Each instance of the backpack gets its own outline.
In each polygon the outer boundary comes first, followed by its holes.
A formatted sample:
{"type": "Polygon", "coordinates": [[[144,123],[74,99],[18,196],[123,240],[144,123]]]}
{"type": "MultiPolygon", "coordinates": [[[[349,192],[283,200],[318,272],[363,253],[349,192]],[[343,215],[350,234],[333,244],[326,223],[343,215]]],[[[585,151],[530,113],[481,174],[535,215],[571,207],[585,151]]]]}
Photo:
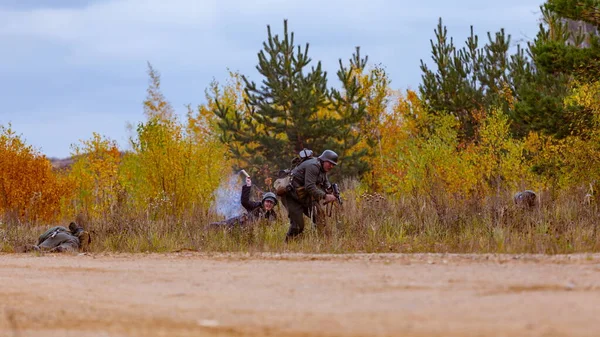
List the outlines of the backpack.
{"type": "Polygon", "coordinates": [[[313,158],[313,151],[305,148],[299,152],[298,157],[295,157],[292,161],[292,166],[291,168],[279,171],[278,177],[280,178],[275,180],[273,185],[275,192],[278,196],[282,196],[293,189],[292,184],[293,175],[292,174],[292,170],[300,164],[305,161],[309,159],[313,158]]]}

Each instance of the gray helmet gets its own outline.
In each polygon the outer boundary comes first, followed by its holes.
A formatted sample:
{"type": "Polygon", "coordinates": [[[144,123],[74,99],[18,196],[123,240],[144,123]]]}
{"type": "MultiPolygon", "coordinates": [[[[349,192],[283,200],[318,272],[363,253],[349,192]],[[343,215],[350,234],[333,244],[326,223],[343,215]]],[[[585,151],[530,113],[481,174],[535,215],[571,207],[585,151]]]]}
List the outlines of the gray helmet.
{"type": "Polygon", "coordinates": [[[75,235],[76,235],[80,232],[84,230],[82,226],[81,226],[75,222],[71,222],[69,225],[69,230],[75,235]]]}
{"type": "Polygon", "coordinates": [[[321,160],[321,161],[325,161],[329,162],[334,165],[337,165],[338,157],[338,156],[334,151],[330,150],[326,150],[317,158],[321,160]]]}
{"type": "Polygon", "coordinates": [[[274,205],[277,205],[278,201],[276,195],[272,192],[269,192],[265,193],[262,199],[262,203],[266,202],[265,201],[265,200],[269,200],[273,201],[274,205]]]}
{"type": "Polygon", "coordinates": [[[537,200],[537,196],[535,192],[530,190],[526,190],[522,192],[518,192],[514,195],[513,200],[516,205],[523,206],[531,208],[535,206],[536,206],[537,200]]]}

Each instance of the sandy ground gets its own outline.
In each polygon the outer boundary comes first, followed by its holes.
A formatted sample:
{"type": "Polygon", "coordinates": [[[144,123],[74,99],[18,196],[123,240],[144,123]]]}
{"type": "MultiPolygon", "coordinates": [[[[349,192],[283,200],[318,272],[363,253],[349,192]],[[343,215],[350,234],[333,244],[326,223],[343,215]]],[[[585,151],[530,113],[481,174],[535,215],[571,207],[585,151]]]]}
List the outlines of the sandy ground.
{"type": "Polygon", "coordinates": [[[600,336],[600,255],[543,256],[394,254],[390,255],[351,255],[205,254],[184,252],[171,254],[103,255],[16,254],[0,255],[0,336],[600,336]]]}

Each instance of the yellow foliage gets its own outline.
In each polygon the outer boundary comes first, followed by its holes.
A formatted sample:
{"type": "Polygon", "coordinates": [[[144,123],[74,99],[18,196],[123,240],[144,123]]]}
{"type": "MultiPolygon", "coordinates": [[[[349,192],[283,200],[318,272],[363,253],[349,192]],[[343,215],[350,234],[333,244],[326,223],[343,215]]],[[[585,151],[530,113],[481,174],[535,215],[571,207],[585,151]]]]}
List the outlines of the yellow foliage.
{"type": "Polygon", "coordinates": [[[236,158],[231,164],[236,167],[244,167],[250,155],[247,149],[252,149],[256,147],[257,143],[242,143],[236,140],[229,134],[216,134],[214,130],[219,130],[218,124],[220,120],[214,113],[217,109],[217,100],[221,106],[226,107],[228,116],[227,120],[237,120],[233,116],[237,114],[237,118],[245,121],[237,127],[248,127],[247,123],[251,123],[252,126],[257,128],[256,131],[260,131],[260,127],[250,119],[250,112],[245,103],[247,96],[244,90],[244,84],[240,73],[229,71],[229,80],[222,86],[216,81],[211,82],[205,93],[207,103],[199,106],[196,114],[190,108],[187,115],[188,123],[188,131],[197,135],[203,135],[218,136],[222,142],[228,147],[230,152],[228,157],[236,158]]]}
{"type": "Polygon", "coordinates": [[[484,113],[478,131],[478,143],[459,144],[458,129],[458,121],[451,115],[434,115],[427,112],[414,92],[408,90],[405,97],[399,95],[392,112],[385,116],[381,131],[380,155],[374,159],[373,168],[375,178],[385,192],[398,195],[409,193],[416,193],[431,195],[442,191],[456,197],[469,197],[486,195],[497,191],[500,186],[509,186],[516,187],[520,182],[533,180],[525,162],[525,143],[511,138],[509,118],[498,109],[484,113]]]}
{"type": "Polygon", "coordinates": [[[599,179],[600,174],[600,80],[592,83],[586,83],[574,82],[572,94],[565,99],[565,105],[581,105],[587,110],[593,112],[594,123],[592,129],[588,130],[580,136],[569,136],[559,140],[544,138],[538,146],[539,156],[536,164],[544,175],[554,187],[563,188],[579,185],[586,185],[599,179]]]}
{"type": "MultiPolygon", "coordinates": [[[[121,185],[125,188],[131,205],[139,211],[148,211],[150,216],[179,215],[201,209],[206,210],[212,201],[214,190],[218,187],[221,180],[228,172],[224,169],[232,164],[227,160],[225,145],[218,141],[210,131],[210,121],[208,115],[192,116],[189,112],[187,125],[181,124],[175,116],[166,114],[159,110],[149,116],[147,121],[138,125],[135,136],[132,140],[133,152],[124,157],[120,177],[121,185]]],[[[170,105],[162,101],[153,103],[165,111],[171,111],[170,105]]],[[[159,96],[148,96],[149,100],[159,96]]],[[[155,90],[159,91],[158,85],[155,90]]]]}
{"type": "Polygon", "coordinates": [[[565,103],[567,106],[572,105],[579,105],[591,110],[596,114],[600,114],[600,80],[592,83],[583,83],[575,82],[573,85],[574,87],[571,95],[565,98],[565,103]]]}
{"type": "Polygon", "coordinates": [[[165,99],[160,89],[161,81],[159,72],[157,71],[148,63],[149,85],[147,91],[147,98],[144,102],[144,113],[149,118],[157,118],[167,120],[173,118],[174,112],[170,104],[165,99]]]}
{"type": "Polygon", "coordinates": [[[117,206],[119,194],[121,193],[122,189],[119,183],[119,168],[121,161],[121,154],[115,141],[110,140],[102,137],[97,133],[93,133],[92,139],[83,141],[81,146],[74,144],[72,156],[76,159],[70,172],[70,176],[76,187],[75,199],[73,203],[73,207],[70,211],[72,216],[79,213],[85,214],[91,219],[99,219],[103,216],[111,215],[117,206]]]}
{"type": "Polygon", "coordinates": [[[393,92],[389,86],[390,81],[387,76],[383,68],[376,66],[364,74],[364,69],[355,69],[355,75],[359,81],[361,93],[366,97],[366,114],[354,131],[355,135],[360,135],[360,141],[348,150],[348,154],[360,151],[366,151],[365,159],[370,168],[370,173],[365,175],[363,179],[372,189],[379,190],[378,181],[375,177],[383,169],[382,148],[386,146],[385,142],[384,135],[388,130],[383,130],[391,125],[388,120],[388,109],[390,101],[393,97],[393,92]]]}

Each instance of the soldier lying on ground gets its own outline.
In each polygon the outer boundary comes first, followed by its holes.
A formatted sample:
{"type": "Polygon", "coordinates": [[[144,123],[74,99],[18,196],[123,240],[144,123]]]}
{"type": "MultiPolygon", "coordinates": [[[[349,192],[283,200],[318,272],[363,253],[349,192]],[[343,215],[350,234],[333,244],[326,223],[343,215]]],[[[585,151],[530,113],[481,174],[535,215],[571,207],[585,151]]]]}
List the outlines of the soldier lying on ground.
{"type": "Polygon", "coordinates": [[[71,222],[68,229],[62,226],[56,226],[49,229],[39,237],[37,245],[31,245],[25,248],[25,251],[29,251],[34,250],[38,251],[61,252],[69,252],[76,251],[80,249],[83,251],[87,251],[91,242],[91,238],[88,232],[83,229],[83,227],[74,222],[71,222]]]}
{"type": "Polygon", "coordinates": [[[264,219],[271,221],[276,219],[277,215],[274,209],[278,202],[275,194],[271,192],[268,192],[264,194],[260,202],[250,200],[251,184],[252,186],[251,178],[247,177],[246,180],[246,184],[242,186],[241,203],[247,212],[247,213],[222,221],[209,224],[209,227],[213,228],[215,227],[220,228],[225,227],[230,229],[237,226],[245,226],[250,223],[264,219]]]}

